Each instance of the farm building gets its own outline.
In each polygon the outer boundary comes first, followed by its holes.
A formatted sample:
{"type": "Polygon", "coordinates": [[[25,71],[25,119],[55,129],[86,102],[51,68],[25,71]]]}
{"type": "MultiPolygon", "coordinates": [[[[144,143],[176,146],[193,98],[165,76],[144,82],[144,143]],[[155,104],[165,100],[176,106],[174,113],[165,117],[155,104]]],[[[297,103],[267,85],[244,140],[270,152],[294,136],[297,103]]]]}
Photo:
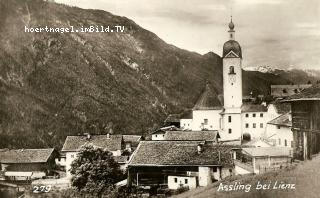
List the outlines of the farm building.
{"type": "Polygon", "coordinates": [[[320,85],[316,85],[312,87],[304,90],[300,93],[289,97],[283,102],[288,102],[291,104],[292,114],[292,127],[294,143],[294,157],[300,160],[311,159],[313,155],[319,153],[320,149],[320,85]]]}
{"type": "Polygon", "coordinates": [[[55,159],[58,154],[53,148],[48,149],[17,149],[13,150],[5,149],[0,150],[0,159],[1,171],[5,180],[18,181],[29,181],[34,179],[38,179],[44,177],[53,172],[55,165],[55,159]]]}
{"type": "Polygon", "coordinates": [[[187,186],[190,188],[194,188],[198,186],[206,186],[213,182],[224,178],[233,174],[232,150],[234,146],[226,146],[209,144],[205,144],[205,141],[141,141],[129,163],[128,170],[128,185],[145,186],[162,186],[171,189],[176,189],[181,186],[187,186]]]}
{"type": "Polygon", "coordinates": [[[257,174],[265,172],[272,170],[279,169],[290,165],[292,160],[292,153],[293,153],[292,149],[284,147],[255,147],[253,148],[242,148],[241,150],[237,150],[234,154],[235,170],[236,174],[248,174],[253,173],[257,174]]]}

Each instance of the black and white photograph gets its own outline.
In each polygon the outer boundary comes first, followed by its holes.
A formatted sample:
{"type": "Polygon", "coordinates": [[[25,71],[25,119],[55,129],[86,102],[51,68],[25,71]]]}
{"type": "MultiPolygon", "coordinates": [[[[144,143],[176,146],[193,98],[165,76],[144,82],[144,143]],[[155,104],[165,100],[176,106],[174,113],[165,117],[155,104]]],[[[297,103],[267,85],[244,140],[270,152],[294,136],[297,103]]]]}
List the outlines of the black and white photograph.
{"type": "Polygon", "coordinates": [[[239,198],[320,198],[320,0],[315,0],[0,0],[0,198],[239,198]]]}

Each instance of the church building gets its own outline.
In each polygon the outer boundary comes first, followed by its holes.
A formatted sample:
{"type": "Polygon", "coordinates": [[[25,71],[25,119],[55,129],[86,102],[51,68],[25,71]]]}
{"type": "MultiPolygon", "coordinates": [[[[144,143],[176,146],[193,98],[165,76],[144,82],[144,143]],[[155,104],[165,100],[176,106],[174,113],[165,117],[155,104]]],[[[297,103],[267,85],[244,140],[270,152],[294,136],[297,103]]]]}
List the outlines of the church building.
{"type": "Polygon", "coordinates": [[[222,56],[223,60],[223,96],[217,96],[207,83],[205,90],[196,103],[192,111],[192,116],[187,119],[180,119],[180,127],[184,130],[198,131],[201,130],[218,130],[221,138],[220,141],[241,141],[244,136],[251,138],[261,138],[265,133],[267,122],[271,120],[268,114],[268,107],[265,105],[243,104],[242,81],[242,52],[240,44],[235,39],[235,26],[231,18],[229,25],[229,40],[224,43],[222,56]]]}

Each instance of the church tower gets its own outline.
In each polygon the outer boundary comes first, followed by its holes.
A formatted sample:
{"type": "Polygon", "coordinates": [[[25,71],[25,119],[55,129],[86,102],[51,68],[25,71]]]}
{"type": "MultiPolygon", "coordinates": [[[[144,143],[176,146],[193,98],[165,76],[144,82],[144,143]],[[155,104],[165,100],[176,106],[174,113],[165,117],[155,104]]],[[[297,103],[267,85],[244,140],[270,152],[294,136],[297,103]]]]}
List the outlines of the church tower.
{"type": "Polygon", "coordinates": [[[224,43],[223,50],[223,80],[224,102],[224,108],[223,119],[224,123],[223,127],[224,139],[241,139],[242,135],[241,128],[242,130],[241,121],[241,117],[242,95],[242,53],[240,45],[235,39],[235,26],[231,17],[231,21],[229,24],[229,40],[224,43]]]}

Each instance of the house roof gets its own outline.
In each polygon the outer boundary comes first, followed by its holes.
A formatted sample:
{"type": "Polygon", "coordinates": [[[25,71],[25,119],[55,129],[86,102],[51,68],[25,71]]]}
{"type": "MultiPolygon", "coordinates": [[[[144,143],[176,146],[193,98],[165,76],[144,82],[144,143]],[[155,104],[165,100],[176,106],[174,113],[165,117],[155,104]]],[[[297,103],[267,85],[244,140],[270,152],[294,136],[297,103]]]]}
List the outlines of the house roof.
{"type": "Polygon", "coordinates": [[[241,108],[241,111],[244,112],[267,112],[267,107],[263,105],[249,104],[243,104],[241,108]]]}
{"type": "Polygon", "coordinates": [[[293,95],[299,93],[305,89],[306,89],[312,86],[311,84],[299,84],[297,85],[271,85],[271,95],[278,97],[285,97],[293,95]]]}
{"type": "Polygon", "coordinates": [[[48,161],[54,150],[53,148],[48,148],[50,149],[26,149],[6,150],[1,150],[0,153],[0,163],[44,163],[48,161]]]}
{"type": "Polygon", "coordinates": [[[142,136],[138,135],[123,135],[123,141],[126,142],[139,142],[141,140],[142,136]]]}
{"type": "Polygon", "coordinates": [[[291,118],[290,120],[291,115],[290,113],[286,113],[286,114],[281,115],[278,117],[268,122],[268,124],[276,125],[281,126],[292,127],[292,123],[291,118]]]}
{"type": "Polygon", "coordinates": [[[167,118],[166,118],[164,122],[166,123],[170,123],[174,122],[178,123],[176,122],[180,122],[180,114],[169,114],[167,118]]]}
{"type": "Polygon", "coordinates": [[[108,150],[111,151],[121,150],[122,146],[122,139],[123,141],[122,135],[110,135],[109,139],[107,135],[91,135],[90,139],[87,138],[87,136],[67,136],[67,137],[63,146],[62,150],[63,152],[70,151],[78,151],[81,147],[82,146],[86,144],[91,144],[97,147],[100,147],[108,150]]]}
{"type": "Polygon", "coordinates": [[[194,107],[193,110],[218,110],[223,109],[223,107],[222,103],[219,99],[217,94],[210,88],[209,84],[207,84],[205,90],[199,98],[194,107]]]}
{"type": "Polygon", "coordinates": [[[303,90],[299,93],[288,97],[284,100],[283,100],[284,102],[301,101],[316,100],[320,100],[320,83],[309,88],[303,90]]]}
{"type": "Polygon", "coordinates": [[[203,148],[201,153],[198,153],[197,146],[200,144],[204,144],[204,141],[142,141],[133,155],[129,163],[129,166],[222,166],[231,166],[233,162],[230,152],[234,146],[212,145],[214,144],[204,145],[202,146],[203,148]]]}
{"type": "Polygon", "coordinates": [[[192,119],[193,118],[193,114],[192,110],[187,110],[185,111],[181,114],[180,119],[192,119]]]}
{"type": "Polygon", "coordinates": [[[255,157],[270,156],[291,156],[292,152],[292,150],[291,148],[283,147],[256,147],[252,148],[244,148],[242,149],[243,151],[251,156],[255,157]]]}
{"type": "Polygon", "coordinates": [[[166,131],[164,138],[166,140],[188,140],[199,141],[203,140],[208,141],[214,141],[218,138],[220,137],[218,131],[166,131]]]}
{"type": "Polygon", "coordinates": [[[243,145],[248,146],[255,146],[259,143],[261,142],[268,146],[273,146],[273,145],[272,143],[267,141],[268,140],[257,138],[255,139],[253,139],[243,144],[243,145]]]}

